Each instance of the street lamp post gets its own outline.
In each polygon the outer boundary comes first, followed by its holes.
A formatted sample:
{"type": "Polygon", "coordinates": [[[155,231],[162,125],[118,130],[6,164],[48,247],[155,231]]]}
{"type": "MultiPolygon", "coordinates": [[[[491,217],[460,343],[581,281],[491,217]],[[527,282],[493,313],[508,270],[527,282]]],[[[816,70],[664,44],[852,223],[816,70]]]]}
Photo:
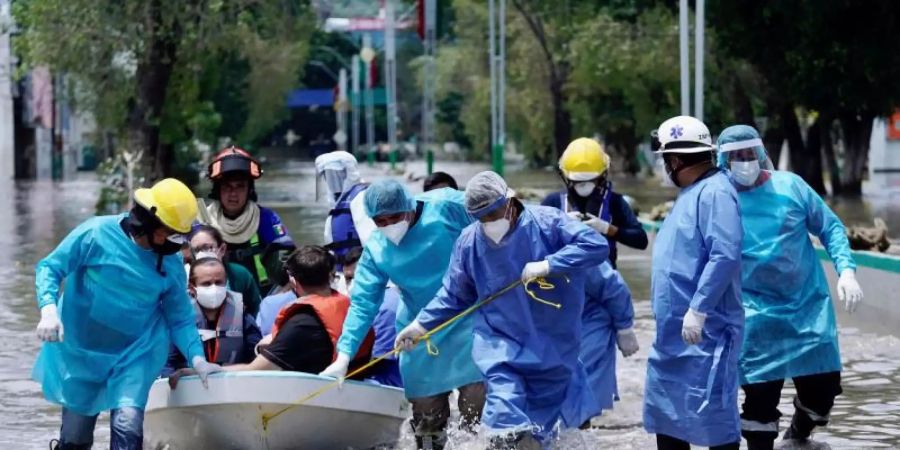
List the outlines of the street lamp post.
{"type": "Polygon", "coordinates": [[[359,107],[361,103],[360,98],[360,78],[359,69],[360,59],[358,55],[353,55],[351,59],[351,73],[352,97],[351,105],[352,127],[352,131],[351,152],[355,155],[357,154],[359,145],[359,130],[360,120],[359,107]]]}
{"type": "Polygon", "coordinates": [[[394,0],[385,0],[385,76],[387,103],[387,127],[389,147],[389,159],[392,172],[396,167],[397,153],[396,125],[397,115],[396,92],[396,50],[395,27],[395,17],[394,0]]]}
{"type": "Polygon", "coordinates": [[[371,35],[367,33],[363,37],[363,47],[360,52],[360,58],[365,64],[364,68],[365,72],[364,76],[366,80],[365,85],[365,113],[366,119],[367,155],[367,159],[370,166],[374,164],[374,98],[373,87],[371,77],[371,62],[374,60],[375,52],[372,48],[371,39],[371,35]]]}

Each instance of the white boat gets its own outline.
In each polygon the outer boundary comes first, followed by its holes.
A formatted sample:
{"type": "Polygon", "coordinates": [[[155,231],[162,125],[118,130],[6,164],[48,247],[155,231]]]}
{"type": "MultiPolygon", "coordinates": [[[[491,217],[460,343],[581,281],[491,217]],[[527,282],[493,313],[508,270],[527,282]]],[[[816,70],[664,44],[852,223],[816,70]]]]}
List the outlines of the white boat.
{"type": "Polygon", "coordinates": [[[398,440],[402,423],[409,415],[409,405],[401,389],[354,381],[346,381],[341,389],[333,388],[301,404],[296,403],[334,380],[298,372],[254,371],[210,375],[208,389],[204,389],[196,376],[181,378],[176,390],[170,389],[165,379],[158,380],[151,389],[144,422],[146,448],[153,450],[209,450],[352,449],[361,450],[394,443],[398,440]],[[264,424],[264,418],[288,407],[286,411],[264,424]]]}

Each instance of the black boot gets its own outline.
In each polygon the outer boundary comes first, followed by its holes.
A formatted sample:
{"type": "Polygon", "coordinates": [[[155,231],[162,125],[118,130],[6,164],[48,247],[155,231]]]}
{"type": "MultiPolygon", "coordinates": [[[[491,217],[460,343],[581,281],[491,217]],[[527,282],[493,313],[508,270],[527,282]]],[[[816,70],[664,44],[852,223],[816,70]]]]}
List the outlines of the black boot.
{"type": "Polygon", "coordinates": [[[542,446],[534,437],[530,432],[519,432],[501,436],[496,436],[491,438],[488,450],[541,450],[542,446]]]}
{"type": "Polygon", "coordinates": [[[91,450],[93,444],[72,444],[66,443],[56,439],[52,439],[49,444],[50,450],[91,450]]]}

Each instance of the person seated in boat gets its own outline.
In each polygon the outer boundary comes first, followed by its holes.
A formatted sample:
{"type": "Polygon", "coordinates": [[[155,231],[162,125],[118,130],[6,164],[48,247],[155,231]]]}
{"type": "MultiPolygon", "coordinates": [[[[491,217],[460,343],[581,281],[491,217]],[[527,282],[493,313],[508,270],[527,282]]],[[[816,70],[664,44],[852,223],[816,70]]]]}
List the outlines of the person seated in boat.
{"type": "Polygon", "coordinates": [[[423,192],[449,187],[455,190],[458,190],[458,185],[455,179],[450,175],[445,172],[437,171],[426,177],[423,183],[423,192]]]}
{"type": "MultiPolygon", "coordinates": [[[[273,326],[271,344],[259,346],[258,354],[250,363],[227,366],[225,371],[285,370],[317,374],[330,365],[337,356],[335,348],[350,304],[349,298],[331,288],[336,257],[323,247],[306,244],[290,254],[284,263],[293,289],[300,297],[280,310],[273,326]]],[[[352,367],[361,366],[370,360],[375,335],[370,331],[359,351],[353,359],[352,367]]],[[[175,387],[180,376],[192,374],[192,370],[186,369],[177,372],[170,377],[170,386],[175,387]]]]}
{"type": "MultiPolygon", "coordinates": [[[[393,350],[396,333],[396,321],[397,309],[400,302],[400,291],[395,285],[389,285],[385,292],[384,300],[373,322],[373,330],[375,334],[375,341],[372,356],[376,358],[393,350]]],[[[365,373],[366,379],[385,385],[397,387],[402,387],[402,377],[400,371],[398,358],[395,354],[376,364],[365,373]]],[[[357,264],[362,255],[363,247],[354,247],[344,256],[343,274],[348,290],[352,287],[352,282],[355,275],[357,264]]]]}
{"type": "MultiPolygon", "coordinates": [[[[242,364],[250,362],[254,357],[254,350],[262,336],[253,318],[244,308],[241,294],[226,289],[227,274],[224,264],[214,256],[204,256],[201,252],[201,257],[194,260],[190,267],[188,290],[192,300],[196,324],[207,360],[222,365],[242,364]]],[[[167,376],[177,370],[187,367],[187,362],[184,356],[173,346],[161,375],[167,376]]]]}
{"type": "Polygon", "coordinates": [[[226,288],[230,290],[241,294],[244,306],[244,311],[255,318],[258,313],[261,299],[258,287],[251,273],[242,265],[229,261],[227,257],[227,246],[221,234],[216,228],[206,225],[200,225],[193,228],[189,243],[190,247],[191,261],[205,257],[213,257],[223,262],[226,273],[226,288]]]}

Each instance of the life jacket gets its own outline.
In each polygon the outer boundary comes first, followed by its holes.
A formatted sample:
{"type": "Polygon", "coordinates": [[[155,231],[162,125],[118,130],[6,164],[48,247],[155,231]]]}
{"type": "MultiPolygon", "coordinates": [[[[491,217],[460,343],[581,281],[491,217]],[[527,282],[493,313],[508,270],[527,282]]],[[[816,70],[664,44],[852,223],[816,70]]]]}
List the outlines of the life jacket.
{"type": "MultiPolygon", "coordinates": [[[[610,205],[612,194],[612,184],[608,183],[607,187],[600,202],[589,201],[587,212],[593,214],[603,220],[612,223],[612,217],[610,205]]],[[[613,267],[616,267],[617,252],[616,241],[611,238],[607,238],[607,242],[609,247],[609,259],[613,267]]],[[[568,201],[567,191],[563,190],[560,194],[560,205],[564,212],[574,211],[575,209],[568,201]]],[[[592,197],[598,195],[593,192],[592,197]]]]}
{"type": "MultiPolygon", "coordinates": [[[[336,348],[338,340],[343,330],[343,326],[350,306],[350,299],[346,296],[332,290],[332,296],[324,297],[316,295],[310,295],[299,298],[279,311],[272,328],[272,336],[276,336],[283,324],[296,314],[302,311],[312,312],[324,326],[332,344],[332,363],[336,360],[338,352],[336,348]]],[[[357,352],[352,359],[349,367],[351,371],[369,362],[371,358],[375,339],[374,332],[370,329],[357,352]]]]}
{"type": "Polygon", "coordinates": [[[361,246],[361,242],[357,231],[354,225],[350,205],[357,195],[366,190],[370,184],[366,183],[358,183],[346,191],[341,194],[333,208],[329,211],[332,242],[325,247],[336,256],[338,263],[336,269],[341,270],[344,256],[353,247],[361,246]]]}
{"type": "Polygon", "coordinates": [[[236,292],[228,291],[225,300],[220,308],[215,330],[209,330],[207,319],[198,303],[194,300],[195,320],[208,361],[222,365],[233,364],[240,362],[244,348],[243,324],[244,308],[241,294],[236,292]]]}
{"type": "Polygon", "coordinates": [[[227,252],[229,261],[242,265],[250,271],[258,285],[261,287],[269,284],[269,276],[263,262],[263,256],[269,246],[262,244],[258,233],[254,233],[250,240],[244,244],[228,244],[228,248],[227,252]]]}

